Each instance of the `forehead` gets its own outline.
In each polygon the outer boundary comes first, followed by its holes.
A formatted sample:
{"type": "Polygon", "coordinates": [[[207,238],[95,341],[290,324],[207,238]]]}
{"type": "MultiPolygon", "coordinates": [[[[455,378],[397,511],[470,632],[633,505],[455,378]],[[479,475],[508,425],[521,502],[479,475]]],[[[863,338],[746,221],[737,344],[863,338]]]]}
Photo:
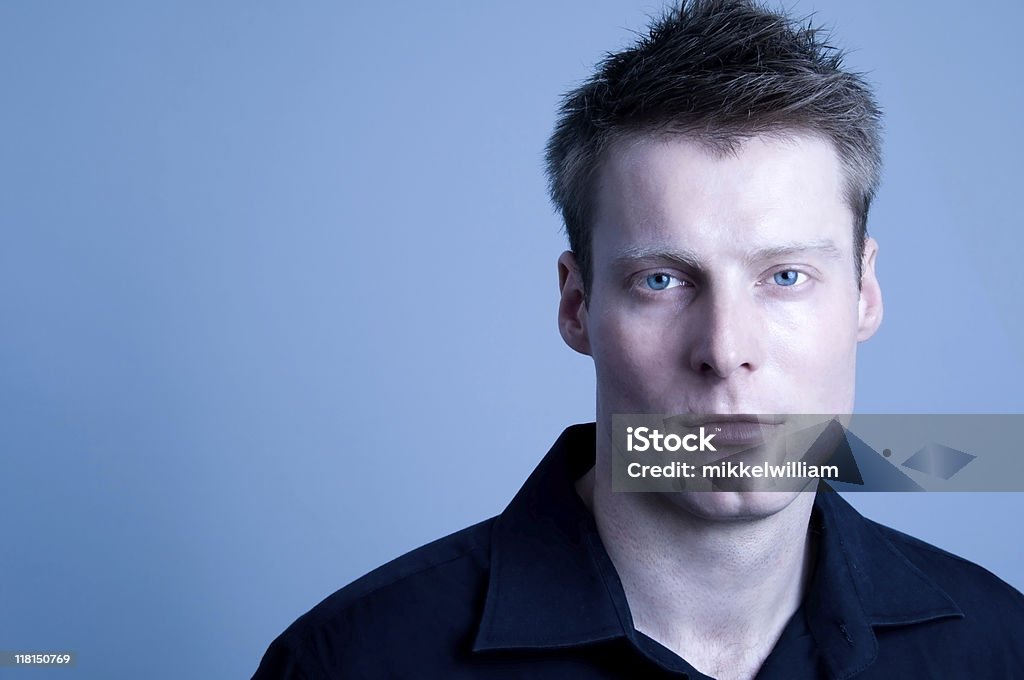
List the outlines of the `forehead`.
{"type": "Polygon", "coordinates": [[[845,199],[844,176],[839,158],[830,142],[817,136],[794,134],[750,137],[727,150],[712,147],[691,137],[674,135],[636,137],[619,140],[607,150],[599,173],[593,238],[595,251],[616,248],[666,244],[707,251],[712,256],[746,247],[776,247],[787,242],[834,240],[839,248],[852,251],[854,217],[845,199]]]}

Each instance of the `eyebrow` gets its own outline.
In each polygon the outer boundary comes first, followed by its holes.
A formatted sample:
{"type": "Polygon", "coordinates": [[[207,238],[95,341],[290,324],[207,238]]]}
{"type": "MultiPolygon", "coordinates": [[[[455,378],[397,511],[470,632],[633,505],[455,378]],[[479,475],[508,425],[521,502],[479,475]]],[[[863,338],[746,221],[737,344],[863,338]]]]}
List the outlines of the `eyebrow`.
{"type": "MultiPolygon", "coordinates": [[[[830,240],[817,240],[805,242],[791,243],[756,248],[744,254],[744,262],[748,264],[800,255],[815,254],[831,259],[839,259],[843,256],[839,248],[830,240]]],[[[691,269],[702,269],[702,258],[693,251],[683,248],[667,248],[660,246],[641,246],[624,247],[613,259],[614,265],[626,265],[640,261],[669,261],[691,269]]]]}
{"type": "Polygon", "coordinates": [[[752,251],[746,255],[745,259],[748,263],[771,259],[777,259],[794,255],[816,254],[832,260],[842,259],[843,255],[839,248],[830,240],[817,240],[809,242],[786,244],[761,248],[752,251]]]}
{"type": "Polygon", "coordinates": [[[701,269],[701,259],[692,251],[685,249],[666,248],[659,246],[630,246],[619,252],[613,259],[613,265],[627,265],[642,261],[666,261],[678,264],[693,269],[701,269]]]}

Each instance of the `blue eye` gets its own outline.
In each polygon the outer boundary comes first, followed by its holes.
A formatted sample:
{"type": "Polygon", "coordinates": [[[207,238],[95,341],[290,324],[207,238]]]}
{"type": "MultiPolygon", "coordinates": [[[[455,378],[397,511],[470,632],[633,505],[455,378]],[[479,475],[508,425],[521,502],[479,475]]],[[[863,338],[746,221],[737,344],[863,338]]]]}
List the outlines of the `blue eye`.
{"type": "Polygon", "coordinates": [[[774,274],[773,278],[774,282],[780,286],[789,287],[795,285],[801,275],[801,273],[795,270],[784,270],[774,274]]]}
{"type": "Polygon", "coordinates": [[[670,287],[674,278],[670,275],[665,273],[655,273],[646,277],[646,283],[649,288],[653,290],[663,290],[670,287]]]}

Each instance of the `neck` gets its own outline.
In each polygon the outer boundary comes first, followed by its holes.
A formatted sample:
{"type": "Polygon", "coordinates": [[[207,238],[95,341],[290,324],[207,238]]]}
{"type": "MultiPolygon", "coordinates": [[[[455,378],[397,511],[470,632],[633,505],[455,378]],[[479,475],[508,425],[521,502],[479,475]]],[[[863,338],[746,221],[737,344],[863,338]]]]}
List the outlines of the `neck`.
{"type": "Polygon", "coordinates": [[[620,577],[636,628],[681,655],[701,670],[713,670],[725,677],[741,656],[756,673],[802,599],[813,553],[808,537],[808,524],[815,493],[799,493],[787,506],[769,514],[749,513],[741,517],[707,517],[693,511],[681,497],[658,493],[612,493],[610,459],[599,446],[596,466],[576,484],[580,495],[593,512],[600,536],[620,577]]]}

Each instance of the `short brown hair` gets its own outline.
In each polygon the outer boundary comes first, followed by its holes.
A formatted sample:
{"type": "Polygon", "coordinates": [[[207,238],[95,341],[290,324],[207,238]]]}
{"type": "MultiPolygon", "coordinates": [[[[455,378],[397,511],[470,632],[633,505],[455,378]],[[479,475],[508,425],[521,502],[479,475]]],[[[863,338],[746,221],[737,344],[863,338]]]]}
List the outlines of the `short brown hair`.
{"type": "Polygon", "coordinates": [[[724,153],[734,149],[742,140],[761,134],[813,133],[830,141],[838,153],[845,176],[845,196],[854,215],[855,265],[859,282],[869,207],[878,185],[881,171],[880,110],[863,76],[842,69],[842,52],[827,44],[823,30],[762,7],[752,0],[683,0],[650,26],[649,32],[628,49],[605,56],[590,79],[564,96],[555,129],[547,145],[546,160],[551,199],[562,215],[570,243],[580,267],[586,291],[592,283],[591,230],[595,182],[603,154],[612,142],[627,136],[664,133],[688,135],[724,153]]]}

